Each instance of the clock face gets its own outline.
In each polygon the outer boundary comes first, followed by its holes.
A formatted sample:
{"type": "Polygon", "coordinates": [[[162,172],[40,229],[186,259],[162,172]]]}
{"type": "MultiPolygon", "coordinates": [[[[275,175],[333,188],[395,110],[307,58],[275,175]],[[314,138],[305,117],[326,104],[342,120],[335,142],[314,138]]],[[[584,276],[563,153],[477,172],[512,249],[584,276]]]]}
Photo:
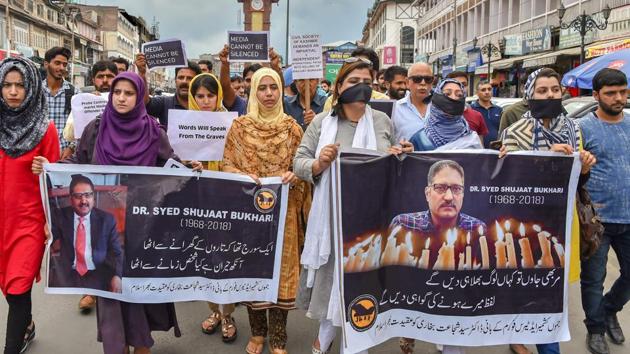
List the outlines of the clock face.
{"type": "Polygon", "coordinates": [[[259,11],[263,9],[264,4],[263,0],[252,0],[251,5],[252,9],[258,11],[259,11]]]}

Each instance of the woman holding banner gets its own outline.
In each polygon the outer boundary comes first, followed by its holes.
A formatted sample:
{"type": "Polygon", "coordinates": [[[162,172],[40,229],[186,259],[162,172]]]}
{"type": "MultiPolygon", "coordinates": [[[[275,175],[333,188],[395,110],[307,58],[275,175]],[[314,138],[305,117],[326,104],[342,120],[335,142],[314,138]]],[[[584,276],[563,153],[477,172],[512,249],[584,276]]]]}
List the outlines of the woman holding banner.
{"type": "Polygon", "coordinates": [[[31,289],[35,279],[39,280],[39,272],[46,242],[44,209],[42,205],[38,178],[31,173],[31,163],[36,156],[44,156],[53,162],[59,158],[60,150],[57,132],[53,122],[49,120],[47,104],[42,88],[42,80],[34,63],[21,57],[4,59],[0,64],[0,81],[2,85],[2,97],[0,101],[0,212],[0,282],[0,288],[9,306],[4,350],[4,354],[16,354],[24,351],[35,336],[35,327],[32,317],[31,289]]]}
{"type": "MultiPolygon", "coordinates": [[[[188,105],[189,110],[200,111],[221,112],[227,111],[223,105],[223,91],[218,79],[212,74],[204,73],[194,77],[189,84],[188,105]]],[[[228,343],[233,342],[237,337],[237,330],[234,319],[231,315],[235,308],[234,304],[219,304],[208,302],[211,313],[201,324],[202,332],[206,334],[214,334],[219,326],[221,326],[222,338],[223,342],[228,343]]],[[[203,163],[205,169],[215,171],[219,170],[220,161],[209,161],[203,163]]]]}
{"type": "MultiPolygon", "coordinates": [[[[88,124],[84,130],[74,155],[61,162],[85,164],[125,166],[163,166],[169,158],[177,159],[171,147],[166,134],[160,127],[156,119],[148,115],[142,99],[145,92],[144,82],[140,76],[131,72],[123,72],[113,80],[107,105],[102,115],[88,124]]],[[[154,330],[167,331],[174,327],[176,337],[181,336],[177,321],[174,303],[152,304],[128,303],[116,300],[97,297],[97,318],[98,340],[102,342],[105,354],[117,354],[129,352],[129,346],[134,347],[134,354],[148,354],[154,342],[150,332],[154,330]]],[[[41,174],[43,165],[47,160],[39,157],[33,164],[33,171],[41,174]]],[[[192,162],[197,171],[202,167],[200,163],[192,162]]]]}
{"type": "Polygon", "coordinates": [[[307,317],[320,321],[319,333],[312,346],[312,353],[328,353],[335,335],[334,326],[341,326],[342,317],[338,310],[340,298],[339,290],[334,285],[340,275],[334,272],[334,250],[331,234],[332,225],[331,212],[332,201],[330,194],[332,180],[330,166],[337,157],[340,148],[361,148],[397,154],[412,151],[412,144],[401,140],[401,146],[396,146],[392,125],[386,114],[371,109],[368,104],[372,93],[371,61],[353,57],[346,60],[339,72],[332,101],[337,102],[332,111],[318,114],[307,129],[294,160],[294,170],[299,177],[315,184],[313,204],[309,217],[305,244],[301,260],[307,271],[302,277],[300,287],[300,306],[307,308],[307,317]]]}
{"type": "Polygon", "coordinates": [[[258,177],[282,176],[282,182],[291,184],[289,195],[283,245],[278,298],[275,303],[265,302],[246,302],[252,334],[246,348],[248,354],[262,354],[265,338],[269,333],[269,346],[272,353],[286,353],[287,334],[286,329],[288,310],[294,309],[299,277],[299,252],[303,238],[304,222],[310,203],[310,189],[308,184],[300,180],[291,170],[293,159],[303,134],[302,130],[295,120],[283,112],[282,95],[282,82],[276,71],[268,68],[261,68],[253,74],[247,114],[235,119],[227,136],[223,160],[221,164],[221,171],[247,174],[259,183],[258,177]]]}
{"type": "MultiPolygon", "coordinates": [[[[581,136],[579,127],[572,119],[565,117],[561,99],[562,95],[561,80],[560,75],[551,68],[542,68],[531,73],[525,85],[525,98],[528,102],[529,109],[520,120],[508,127],[503,133],[500,157],[504,157],[506,153],[516,151],[554,151],[569,155],[575,151],[579,151],[582,167],[579,185],[585,183],[588,178],[590,169],[596,162],[596,158],[588,151],[581,149],[581,136]]],[[[574,212],[574,221],[571,245],[573,258],[570,262],[570,282],[579,279],[579,248],[579,226],[575,224],[578,219],[574,212]]],[[[551,343],[549,344],[537,344],[538,353],[545,354],[553,354],[560,353],[559,343],[551,343]]],[[[509,347],[515,353],[527,353],[529,352],[522,344],[513,344],[509,347]]]]}

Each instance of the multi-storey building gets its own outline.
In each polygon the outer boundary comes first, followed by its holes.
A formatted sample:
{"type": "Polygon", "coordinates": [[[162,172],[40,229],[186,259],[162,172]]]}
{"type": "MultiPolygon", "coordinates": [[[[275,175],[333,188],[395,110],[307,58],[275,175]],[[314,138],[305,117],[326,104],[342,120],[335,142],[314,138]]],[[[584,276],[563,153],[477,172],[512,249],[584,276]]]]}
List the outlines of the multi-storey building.
{"type": "MultiPolygon", "coordinates": [[[[574,30],[560,30],[558,10],[561,0],[419,0],[415,3],[423,9],[418,20],[417,43],[420,56],[433,65],[437,74],[444,75],[453,70],[467,71],[477,79],[490,77],[494,84],[499,87],[502,96],[518,96],[527,72],[542,66],[550,66],[563,73],[579,64],[580,51],[580,34],[574,30]]],[[[606,29],[602,31],[595,29],[586,35],[586,58],[630,44],[627,39],[630,34],[630,0],[563,0],[566,11],[562,22],[569,22],[582,13],[591,15],[600,22],[604,22],[602,10],[608,5],[612,9],[606,29]]]]}
{"type": "Polygon", "coordinates": [[[410,66],[414,61],[416,45],[416,30],[418,23],[417,19],[420,15],[419,10],[421,9],[414,0],[375,0],[372,7],[368,11],[368,17],[363,29],[363,36],[361,41],[363,45],[374,49],[381,60],[381,67],[385,67],[393,65],[400,65],[406,67],[410,66]]]}

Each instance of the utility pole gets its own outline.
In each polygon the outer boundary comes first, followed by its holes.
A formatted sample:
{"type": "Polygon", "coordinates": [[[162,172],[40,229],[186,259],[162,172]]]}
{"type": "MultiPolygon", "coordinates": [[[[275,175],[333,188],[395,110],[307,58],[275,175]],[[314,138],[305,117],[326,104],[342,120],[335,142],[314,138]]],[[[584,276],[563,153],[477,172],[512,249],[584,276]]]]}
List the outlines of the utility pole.
{"type": "Polygon", "coordinates": [[[288,64],[289,58],[289,24],[290,4],[290,0],[287,0],[286,21],[286,33],[285,54],[285,66],[289,65],[288,64]]]}
{"type": "Polygon", "coordinates": [[[452,71],[456,71],[456,59],[457,41],[458,43],[457,36],[457,0],[453,0],[453,44],[452,65],[452,71]]]}

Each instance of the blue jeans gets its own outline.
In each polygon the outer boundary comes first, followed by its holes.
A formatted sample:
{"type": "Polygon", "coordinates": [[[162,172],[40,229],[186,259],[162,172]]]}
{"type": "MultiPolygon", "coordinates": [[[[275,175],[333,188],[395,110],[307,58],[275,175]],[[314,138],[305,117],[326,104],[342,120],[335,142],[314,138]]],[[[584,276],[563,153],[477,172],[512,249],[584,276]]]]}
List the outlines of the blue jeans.
{"type": "Polygon", "coordinates": [[[589,333],[600,334],[605,334],[605,315],[614,314],[622,310],[623,306],[630,300],[630,224],[616,224],[606,223],[601,245],[593,256],[587,260],[581,262],[581,287],[582,305],[586,318],[584,322],[589,333]],[[611,245],[619,261],[620,267],[620,277],[616,280],[611,288],[605,295],[603,294],[609,250],[611,245]]]}
{"type": "Polygon", "coordinates": [[[542,344],[538,344],[536,345],[538,353],[539,354],[560,354],[560,348],[559,343],[555,342],[557,343],[542,344]]]}

